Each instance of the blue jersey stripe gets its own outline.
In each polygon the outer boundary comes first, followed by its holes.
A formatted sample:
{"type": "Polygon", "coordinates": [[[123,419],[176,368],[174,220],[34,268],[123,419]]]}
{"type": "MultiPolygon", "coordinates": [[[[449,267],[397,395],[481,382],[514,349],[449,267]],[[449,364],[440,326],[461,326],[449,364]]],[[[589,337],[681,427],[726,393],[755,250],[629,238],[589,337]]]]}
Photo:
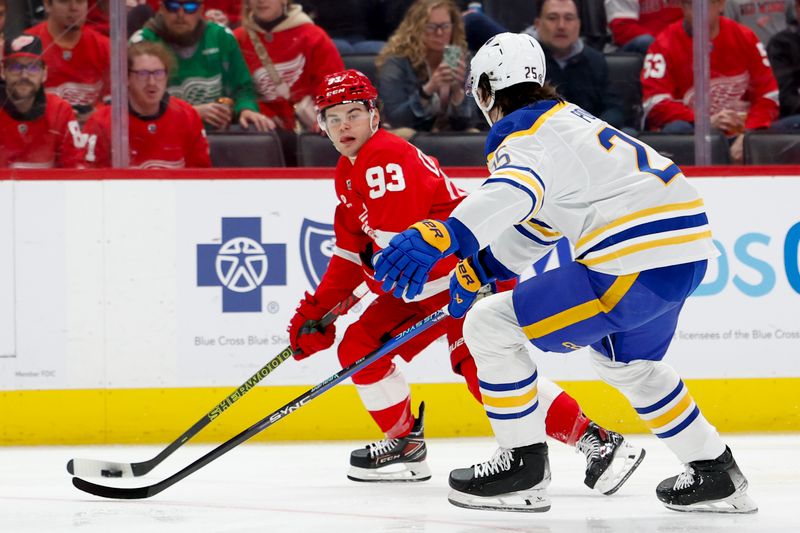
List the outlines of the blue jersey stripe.
{"type": "Polygon", "coordinates": [[[487,410],[486,413],[489,418],[500,420],[508,420],[521,418],[535,411],[539,404],[538,399],[532,406],[525,410],[521,412],[515,413],[505,413],[501,414],[492,412],[487,410]]]}
{"type": "Polygon", "coordinates": [[[673,436],[680,432],[687,427],[698,417],[700,412],[697,405],[693,410],[681,423],[677,425],[673,428],[667,431],[660,433],[656,433],[655,435],[660,438],[668,438],[673,436]]]}
{"type": "Polygon", "coordinates": [[[504,165],[501,167],[496,168],[493,172],[500,172],[505,169],[509,169],[522,171],[527,173],[534,177],[541,186],[543,191],[545,190],[545,186],[541,178],[534,170],[529,167],[518,166],[508,164],[510,165],[504,165]]]}
{"type": "Polygon", "coordinates": [[[582,259],[590,253],[596,252],[628,240],[645,235],[651,235],[669,231],[700,227],[708,224],[708,220],[705,213],[698,213],[700,214],[681,216],[653,221],[632,227],[610,236],[601,241],[586,251],[579,255],[577,259],[582,259]]]}
{"type": "Polygon", "coordinates": [[[522,381],[518,382],[495,384],[479,380],[479,386],[488,391],[502,392],[503,391],[511,391],[521,389],[533,383],[538,378],[538,371],[536,369],[532,375],[522,381]]]}
{"type": "Polygon", "coordinates": [[[531,198],[533,205],[531,209],[522,219],[523,220],[528,219],[536,208],[538,199],[535,193],[529,188],[525,186],[521,183],[515,180],[498,177],[490,177],[483,183],[485,184],[497,182],[506,183],[523,191],[527,193],[531,198]]]}
{"type": "Polygon", "coordinates": [[[527,238],[535,242],[544,246],[550,246],[555,244],[561,237],[560,237],[553,241],[546,241],[538,237],[532,233],[527,230],[522,224],[518,224],[513,226],[516,230],[527,238]]]}
{"type": "Polygon", "coordinates": [[[651,413],[660,409],[672,401],[682,390],[684,385],[681,379],[676,387],[676,388],[665,397],[661,400],[649,406],[641,408],[635,408],[636,412],[641,415],[651,413]]]}

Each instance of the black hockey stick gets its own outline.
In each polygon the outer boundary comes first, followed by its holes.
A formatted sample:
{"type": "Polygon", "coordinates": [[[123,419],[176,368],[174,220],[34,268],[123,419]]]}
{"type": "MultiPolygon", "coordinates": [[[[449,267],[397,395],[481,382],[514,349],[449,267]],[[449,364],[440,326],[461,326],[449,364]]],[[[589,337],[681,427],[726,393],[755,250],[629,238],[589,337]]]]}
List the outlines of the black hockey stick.
{"type": "MultiPolygon", "coordinates": [[[[245,382],[236,389],[157,455],[149,460],[133,463],[125,463],[79,458],[69,460],[66,468],[70,474],[87,477],[139,477],[149,472],[180,447],[196,435],[211,422],[222,414],[238,400],[253,388],[265,377],[295,353],[289,345],[284,350],[263,366],[245,382]]],[[[343,315],[359,301],[370,290],[365,282],[359,285],[350,296],[338,304],[321,318],[318,325],[323,328],[335,321],[338,317],[343,315]]]]}
{"type": "Polygon", "coordinates": [[[444,310],[439,310],[392,338],[380,348],[361,358],[356,362],[334,374],[285,405],[176,473],[159,482],[148,486],[127,488],[106,486],[93,483],[77,477],[72,478],[73,485],[80,490],[100,497],[119,499],[142,499],[154,496],[210,463],[293,412],[334,386],[394,350],[399,346],[426,330],[447,316],[444,310]]]}

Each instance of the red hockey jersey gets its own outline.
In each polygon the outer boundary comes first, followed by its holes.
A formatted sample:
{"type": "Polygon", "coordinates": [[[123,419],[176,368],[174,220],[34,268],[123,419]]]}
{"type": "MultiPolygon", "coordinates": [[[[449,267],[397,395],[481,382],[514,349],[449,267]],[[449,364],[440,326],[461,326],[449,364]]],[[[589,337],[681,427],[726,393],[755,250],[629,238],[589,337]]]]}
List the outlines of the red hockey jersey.
{"type": "MultiPolygon", "coordinates": [[[[710,113],[714,114],[726,108],[747,113],[745,128],[749,130],[769,127],[771,123],[778,115],[778,88],[763,46],[751,29],[724,17],[720,17],[720,32],[712,41],[710,57],[710,113]]],[[[664,124],[677,120],[694,122],[694,105],[692,39],[684,29],[682,21],[677,21],[661,33],[648,50],[641,75],[644,110],[648,129],[660,129],[664,124]]]]}
{"type": "Polygon", "coordinates": [[[26,116],[13,117],[6,108],[0,108],[0,168],[74,168],[83,166],[83,146],[85,142],[73,110],[67,102],[52,93],[43,96],[45,105],[42,110],[41,105],[26,116]]]}
{"type": "MultiPolygon", "coordinates": [[[[130,168],[163,168],[172,169],[190,167],[211,167],[209,146],[200,117],[191,105],[175,97],[168,97],[159,114],[152,117],[141,117],[129,112],[129,128],[130,168]]],[[[86,152],[87,165],[95,167],[111,167],[110,134],[111,112],[110,106],[100,106],[83,127],[85,132],[89,137],[86,152]]]]}
{"type": "MultiPolygon", "coordinates": [[[[419,220],[430,218],[444,220],[463,199],[466,194],[456,187],[443,172],[435,159],[424,154],[408,142],[380,128],[362,147],[354,163],[345,157],[341,157],[336,168],[335,183],[336,193],[339,200],[334,219],[336,242],[333,256],[316,292],[317,298],[323,308],[331,307],[350,293],[362,280],[366,280],[373,292],[381,293],[380,284],[372,276],[372,267],[364,262],[371,260],[368,256],[386,246],[393,236],[419,220]]],[[[449,289],[449,276],[457,261],[454,255],[441,261],[433,268],[422,294],[415,299],[421,300],[449,289]]]]}
{"type": "Polygon", "coordinates": [[[104,97],[108,95],[110,90],[110,46],[108,38],[86,25],[81,30],[81,38],[73,49],[62,48],[55,43],[45,21],[26,30],[26,33],[34,35],[41,39],[44,51],[43,58],[47,66],[48,73],[45,87],[48,92],[53,92],[67,101],[73,106],[94,106],[104,97]]]}
{"type": "Polygon", "coordinates": [[[621,46],[627,43],[636,37],[646,34],[657,36],[670,24],[682,18],[683,14],[681,6],[681,0],[605,0],[605,6],[608,23],[614,43],[621,46]]]}
{"type": "Polygon", "coordinates": [[[262,113],[281,120],[285,129],[293,130],[295,125],[294,104],[308,96],[313,96],[324,76],[344,70],[344,64],[333,42],[323,29],[313,24],[310,18],[299,10],[299,6],[295,6],[287,20],[278,25],[268,38],[262,30],[254,30],[263,45],[280,77],[289,86],[290,94],[288,99],[280,96],[276,85],[256,52],[246,27],[253,24],[245,21],[243,26],[236,29],[234,33],[253,78],[253,82],[259,98],[259,106],[262,113]]]}

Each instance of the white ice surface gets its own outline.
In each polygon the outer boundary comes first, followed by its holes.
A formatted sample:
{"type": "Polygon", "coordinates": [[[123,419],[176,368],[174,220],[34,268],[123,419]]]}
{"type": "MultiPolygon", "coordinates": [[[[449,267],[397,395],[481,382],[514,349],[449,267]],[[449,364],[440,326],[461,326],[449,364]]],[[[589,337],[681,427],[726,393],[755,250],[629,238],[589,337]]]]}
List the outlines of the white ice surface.
{"type": "MultiPolygon", "coordinates": [[[[476,532],[585,533],[643,532],[680,533],[800,532],[800,434],[755,436],[724,435],[750,484],[749,494],[760,506],[756,515],[733,515],[678,513],[664,509],[654,496],[655,485],[664,478],[683,470],[663,444],[650,436],[633,435],[630,441],[645,446],[648,453],[642,465],[617,494],[607,498],[583,486],[583,458],[559,443],[549,445],[553,481],[549,489],[553,509],[546,513],[530,514],[464,510],[447,503],[447,477],[450,470],[488,459],[495,449],[491,439],[429,439],[429,464],[434,474],[430,481],[412,484],[353,483],[345,478],[349,450],[364,443],[262,444],[240,446],[167,490],[147,500],[129,501],[104,500],[75,490],[64,467],[70,458],[82,457],[120,461],[140,461],[154,456],[161,448],[157,446],[54,447],[0,448],[0,533],[52,532],[113,533],[142,533],[349,532],[476,532]]],[[[95,482],[125,486],[148,485],[170,475],[213,447],[187,445],[145,477],[128,480],[99,479],[95,482]]]]}

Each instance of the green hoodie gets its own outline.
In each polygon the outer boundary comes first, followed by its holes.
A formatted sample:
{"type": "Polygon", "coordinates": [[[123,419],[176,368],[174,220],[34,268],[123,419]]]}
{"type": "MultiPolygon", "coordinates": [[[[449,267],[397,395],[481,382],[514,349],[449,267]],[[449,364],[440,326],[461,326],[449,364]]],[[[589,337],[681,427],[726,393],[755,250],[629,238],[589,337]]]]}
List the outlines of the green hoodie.
{"type": "Polygon", "coordinates": [[[246,109],[258,111],[257,100],[251,76],[234,35],[226,28],[211,22],[207,22],[201,37],[193,51],[189,48],[191,54],[188,58],[183,56],[180,49],[163,41],[150,24],[133,35],[130,41],[134,43],[144,40],[164,43],[175,55],[179,67],[171,74],[168,86],[168,93],[195,105],[213,102],[222,96],[231,97],[235,101],[234,109],[237,114],[246,109]]]}

